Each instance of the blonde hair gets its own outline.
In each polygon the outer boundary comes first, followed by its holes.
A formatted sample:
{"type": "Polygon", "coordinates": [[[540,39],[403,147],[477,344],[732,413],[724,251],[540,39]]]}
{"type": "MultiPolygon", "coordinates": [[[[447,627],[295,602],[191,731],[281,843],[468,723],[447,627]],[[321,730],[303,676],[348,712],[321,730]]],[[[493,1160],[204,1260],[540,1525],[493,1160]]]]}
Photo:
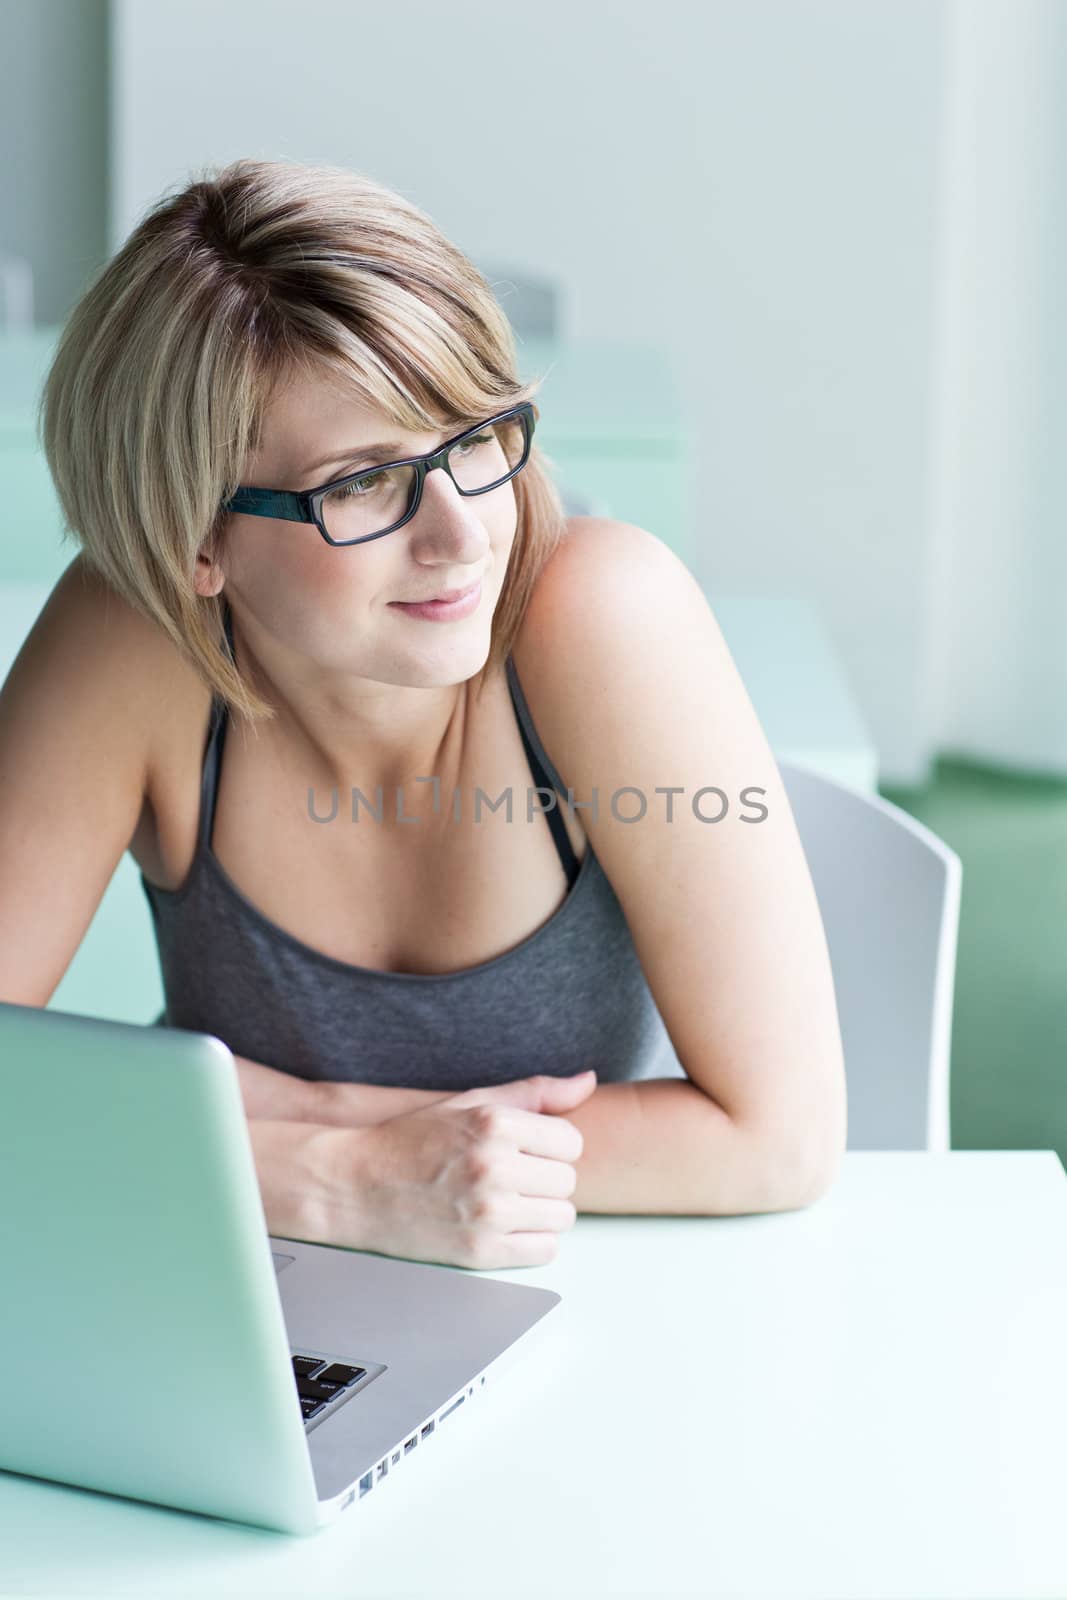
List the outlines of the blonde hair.
{"type": "MultiPolygon", "coordinates": [[[[542,380],[519,384],[514,335],[484,276],[423,212],[395,191],[343,168],[241,159],[221,169],[200,169],[188,187],[154,205],[79,301],[63,330],[41,399],[41,439],[67,524],[92,570],[165,631],[207,685],[250,723],[276,714],[230,662],[223,632],[223,596],[202,597],[195,592],[196,555],[221,551],[228,521],[220,506],[236,490],[247,454],[259,448],[265,412],[277,385],[291,375],[330,374],[404,430],[427,431],[476,422],[533,397],[542,380]]],[[[494,620],[483,682],[511,649],[537,576],[565,531],[561,497],[535,437],[527,464],[512,482],[518,511],[515,540],[494,620]]]]}

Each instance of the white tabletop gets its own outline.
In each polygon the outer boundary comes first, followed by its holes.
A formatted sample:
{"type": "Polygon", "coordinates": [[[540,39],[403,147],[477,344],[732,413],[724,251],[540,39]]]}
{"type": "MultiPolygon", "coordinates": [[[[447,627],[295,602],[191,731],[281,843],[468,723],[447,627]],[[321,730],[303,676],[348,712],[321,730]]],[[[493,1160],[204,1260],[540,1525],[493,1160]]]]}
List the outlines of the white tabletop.
{"type": "Polygon", "coordinates": [[[729,1218],[580,1217],[551,1266],[498,1275],[560,1291],[543,1339],[501,1379],[332,1527],[306,1541],[0,1473],[0,1594],[257,1596],[685,1595],[866,1600],[1014,1600],[1067,1595],[1062,1455],[1067,1427],[1067,1179],[1056,1153],[1050,1152],[850,1153],[831,1192],[805,1211],[729,1218]]]}

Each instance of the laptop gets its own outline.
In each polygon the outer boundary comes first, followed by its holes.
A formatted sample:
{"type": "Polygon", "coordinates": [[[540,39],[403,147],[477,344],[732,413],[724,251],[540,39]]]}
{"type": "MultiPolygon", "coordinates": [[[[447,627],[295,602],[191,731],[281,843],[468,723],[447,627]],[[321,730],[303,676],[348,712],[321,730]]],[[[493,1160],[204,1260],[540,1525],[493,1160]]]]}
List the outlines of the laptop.
{"type": "Polygon", "coordinates": [[[368,1512],[382,1494],[401,1492],[425,1451],[443,1449],[507,1368],[541,1336],[559,1294],[461,1269],[268,1235],[233,1055],[215,1036],[165,1027],[144,1027],[0,1002],[0,1469],[296,1534],[309,1534],[356,1506],[368,1512]]]}

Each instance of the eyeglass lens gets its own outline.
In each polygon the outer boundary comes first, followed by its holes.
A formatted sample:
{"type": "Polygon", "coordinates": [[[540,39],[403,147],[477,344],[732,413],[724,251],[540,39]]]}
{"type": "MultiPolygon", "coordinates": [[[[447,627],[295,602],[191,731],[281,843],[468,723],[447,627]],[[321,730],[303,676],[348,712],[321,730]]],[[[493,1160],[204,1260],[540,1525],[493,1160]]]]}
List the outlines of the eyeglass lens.
{"type": "MultiPolygon", "coordinates": [[[[329,537],[338,542],[355,540],[386,531],[404,518],[412,503],[416,482],[416,470],[411,466],[376,468],[324,496],[321,506],[322,519],[329,537]]],[[[522,459],[526,446],[524,419],[518,415],[466,435],[451,447],[447,463],[458,488],[471,493],[489,490],[509,477],[522,459]]]]}

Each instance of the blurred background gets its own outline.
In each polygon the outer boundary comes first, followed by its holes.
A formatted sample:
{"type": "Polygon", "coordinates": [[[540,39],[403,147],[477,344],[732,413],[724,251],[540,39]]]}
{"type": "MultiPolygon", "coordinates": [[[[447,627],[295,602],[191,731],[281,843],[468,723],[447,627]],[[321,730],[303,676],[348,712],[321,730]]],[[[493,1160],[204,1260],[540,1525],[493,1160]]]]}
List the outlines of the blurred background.
{"type": "MultiPolygon", "coordinates": [[[[388,7],[312,0],[0,0],[0,483],[0,673],[18,649],[26,599],[44,594],[72,557],[35,435],[35,404],[57,330],[93,275],[155,200],[202,168],[244,155],[346,165],[392,186],[423,207],[487,274],[515,328],[524,375],[543,374],[540,433],[569,508],[639,522],[675,549],[704,587],[776,753],[906,809],[960,854],[963,871],[951,1054],[952,1147],[1067,1149],[1067,553],[1062,428],[1067,412],[1067,320],[1059,313],[1067,271],[1067,3],[1038,0],[660,0],[660,4],[390,0],[388,7]]],[[[137,951],[120,974],[76,962],[52,999],[60,1008],[120,1016],[133,984],[141,1022],[160,1008],[156,956],[140,891],[120,907],[118,880],[97,918],[143,918],[137,951]]]]}

